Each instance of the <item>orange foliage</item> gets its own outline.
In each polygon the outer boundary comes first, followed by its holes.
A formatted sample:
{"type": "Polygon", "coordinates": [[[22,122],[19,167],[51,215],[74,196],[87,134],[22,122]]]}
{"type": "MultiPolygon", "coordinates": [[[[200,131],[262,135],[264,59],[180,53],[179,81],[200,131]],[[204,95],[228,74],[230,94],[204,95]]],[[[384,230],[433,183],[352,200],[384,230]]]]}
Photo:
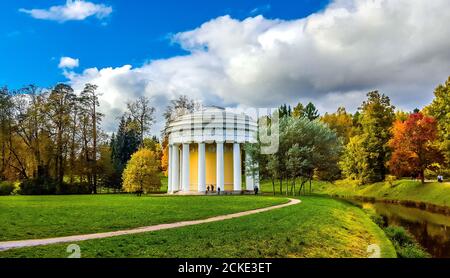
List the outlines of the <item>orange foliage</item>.
{"type": "Polygon", "coordinates": [[[435,144],[437,137],[437,124],[434,118],[426,116],[419,112],[409,115],[405,121],[398,120],[394,122],[392,129],[393,138],[390,140],[389,145],[393,151],[392,156],[389,162],[389,167],[392,173],[398,176],[413,175],[420,175],[424,180],[424,171],[434,163],[438,163],[442,161],[442,154],[435,144]]]}

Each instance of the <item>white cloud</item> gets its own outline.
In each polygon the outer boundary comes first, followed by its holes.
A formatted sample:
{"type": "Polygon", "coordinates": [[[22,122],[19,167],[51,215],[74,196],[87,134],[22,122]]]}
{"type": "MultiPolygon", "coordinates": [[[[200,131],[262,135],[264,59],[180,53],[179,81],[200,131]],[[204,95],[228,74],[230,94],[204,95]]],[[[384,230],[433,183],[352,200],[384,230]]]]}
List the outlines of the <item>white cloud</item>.
{"type": "Polygon", "coordinates": [[[66,5],[53,6],[47,9],[31,9],[31,10],[23,8],[18,11],[28,14],[34,18],[38,19],[47,20],[51,20],[61,22],[69,21],[74,20],[83,20],[91,16],[95,16],[100,19],[104,18],[112,13],[112,7],[101,4],[94,4],[94,3],[82,0],[67,0],[66,5]]]}
{"type": "Polygon", "coordinates": [[[75,59],[70,57],[61,57],[60,60],[58,67],[62,69],[71,69],[75,68],[79,66],[79,59],[75,59]]]}
{"type": "MultiPolygon", "coordinates": [[[[81,73],[68,75],[71,84],[78,89],[86,82],[97,83],[102,92],[101,107],[106,116],[106,128],[110,131],[116,128],[116,116],[124,110],[126,101],[141,95],[154,97],[158,115],[162,115],[164,107],[170,99],[182,94],[201,100],[206,104],[246,107],[272,107],[281,104],[314,101],[322,112],[333,111],[341,104],[354,111],[364,98],[366,92],[377,89],[390,96],[394,104],[404,109],[411,109],[425,105],[431,100],[434,87],[445,80],[450,74],[450,30],[448,26],[450,11],[448,0],[421,1],[403,0],[337,0],[322,11],[297,20],[272,20],[259,16],[239,21],[226,16],[214,19],[193,30],[176,34],[172,39],[188,51],[188,55],[152,61],[138,68],[127,66],[116,68],[88,69],[81,73]]],[[[155,134],[160,131],[161,123],[154,128],[155,134]]]]}

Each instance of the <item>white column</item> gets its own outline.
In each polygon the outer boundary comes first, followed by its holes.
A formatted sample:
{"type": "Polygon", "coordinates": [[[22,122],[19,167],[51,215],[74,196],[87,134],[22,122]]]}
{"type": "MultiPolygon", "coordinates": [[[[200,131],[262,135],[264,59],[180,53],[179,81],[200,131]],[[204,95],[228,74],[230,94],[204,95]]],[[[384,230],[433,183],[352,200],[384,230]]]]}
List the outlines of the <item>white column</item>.
{"type": "Polygon", "coordinates": [[[233,164],[234,184],[234,191],[240,191],[242,190],[242,186],[241,167],[241,159],[240,144],[238,143],[234,143],[233,148],[233,164]]]}
{"type": "Polygon", "coordinates": [[[179,164],[180,166],[179,157],[179,150],[178,145],[173,145],[172,148],[172,155],[173,159],[172,164],[172,190],[175,191],[179,191],[180,186],[180,169],[179,164]]]}
{"type": "Polygon", "coordinates": [[[218,190],[219,188],[223,192],[225,188],[224,187],[224,143],[222,142],[217,142],[216,145],[216,167],[216,186],[218,190]]]}
{"type": "Polygon", "coordinates": [[[206,166],[205,147],[205,143],[199,143],[198,146],[199,153],[198,154],[198,191],[201,192],[205,192],[206,190],[206,166]]]}
{"type": "Polygon", "coordinates": [[[173,193],[172,184],[172,160],[173,162],[172,153],[172,145],[169,145],[168,148],[168,193],[173,193]]]}
{"type": "Polygon", "coordinates": [[[182,188],[183,192],[189,192],[190,184],[190,156],[189,158],[190,153],[189,148],[189,144],[183,144],[183,148],[182,151],[183,155],[182,160],[182,188]]]}

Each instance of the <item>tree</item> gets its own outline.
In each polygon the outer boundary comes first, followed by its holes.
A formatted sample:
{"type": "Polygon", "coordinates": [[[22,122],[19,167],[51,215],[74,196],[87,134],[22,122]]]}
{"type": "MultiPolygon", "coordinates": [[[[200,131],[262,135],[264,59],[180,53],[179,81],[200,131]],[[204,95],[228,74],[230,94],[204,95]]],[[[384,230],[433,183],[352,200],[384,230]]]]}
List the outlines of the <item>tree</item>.
{"type": "Polygon", "coordinates": [[[83,135],[85,159],[89,169],[90,169],[89,173],[90,177],[88,179],[93,193],[97,193],[97,176],[98,168],[97,170],[98,150],[99,130],[98,128],[104,115],[101,113],[97,112],[99,105],[99,95],[97,91],[98,86],[87,83],[80,95],[80,99],[82,112],[82,116],[84,117],[83,135]]]}
{"type": "Polygon", "coordinates": [[[278,110],[279,116],[281,118],[287,117],[291,117],[291,107],[286,105],[285,103],[284,105],[280,106],[278,110]]]}
{"type": "Polygon", "coordinates": [[[388,144],[391,137],[391,133],[390,129],[394,121],[395,117],[394,111],[395,107],[391,105],[389,97],[376,91],[367,93],[368,100],[363,102],[362,106],[359,109],[361,113],[359,117],[359,122],[361,125],[361,133],[365,136],[361,137],[365,140],[363,145],[367,154],[367,166],[370,170],[362,171],[370,174],[367,180],[369,182],[376,182],[383,181],[387,172],[386,164],[389,159],[390,151],[388,144]]]}
{"type": "MultiPolygon", "coordinates": [[[[273,195],[275,195],[275,180],[280,179],[282,175],[280,164],[280,162],[277,156],[275,155],[271,155],[268,160],[268,162],[266,165],[266,169],[271,179],[272,183],[273,195]]],[[[281,185],[280,183],[280,194],[282,194],[282,190],[281,185]]]]}
{"type": "Polygon", "coordinates": [[[161,182],[159,176],[159,167],[160,163],[156,156],[154,152],[144,148],[133,154],[124,171],[123,176],[123,188],[126,192],[139,194],[144,193],[154,192],[160,190],[161,186],[161,182]]]}
{"type": "Polygon", "coordinates": [[[393,137],[389,143],[394,152],[389,163],[390,168],[393,173],[399,176],[410,174],[414,175],[419,174],[423,184],[425,179],[425,170],[429,168],[434,163],[441,163],[443,160],[443,155],[435,143],[437,136],[437,123],[434,118],[426,116],[419,112],[410,115],[406,121],[396,121],[393,128],[393,137]]]}
{"type": "Polygon", "coordinates": [[[293,109],[292,116],[296,118],[300,118],[305,116],[305,109],[302,103],[300,101],[293,109]]]}
{"type": "Polygon", "coordinates": [[[173,120],[181,116],[201,110],[201,103],[197,102],[184,95],[178,96],[178,98],[171,100],[170,104],[166,108],[164,113],[164,117],[166,121],[165,128],[162,132],[162,137],[164,138],[166,136],[165,131],[173,120]]]}
{"type": "Polygon", "coordinates": [[[345,147],[343,154],[339,163],[343,175],[348,178],[354,180],[358,181],[360,183],[364,184],[370,181],[370,179],[373,175],[373,169],[369,167],[369,163],[368,159],[370,154],[367,150],[365,144],[367,140],[364,135],[357,135],[349,139],[349,143],[345,147]]]}
{"type": "Polygon", "coordinates": [[[0,154],[1,158],[0,163],[0,181],[5,180],[6,178],[6,172],[9,165],[10,156],[9,153],[9,139],[11,135],[11,128],[13,120],[12,116],[13,114],[13,103],[11,95],[8,89],[6,88],[0,88],[0,149],[1,147],[0,154]]]}
{"type": "Polygon", "coordinates": [[[30,177],[40,179],[46,179],[49,175],[51,161],[54,156],[54,152],[53,148],[54,142],[51,137],[51,134],[47,128],[47,121],[45,112],[48,95],[49,94],[37,89],[35,85],[30,85],[23,88],[19,89],[13,99],[13,113],[15,117],[12,128],[13,133],[10,138],[10,151],[16,163],[10,165],[20,172],[20,179],[27,179],[30,177]],[[21,146],[23,146],[27,153],[23,156],[20,155],[21,146]]]}
{"type": "Polygon", "coordinates": [[[295,179],[300,178],[301,182],[299,191],[303,188],[306,182],[309,182],[311,187],[311,182],[317,172],[324,173],[328,171],[334,171],[338,168],[337,164],[341,151],[341,143],[335,132],[330,129],[325,125],[319,122],[310,120],[304,117],[299,119],[293,118],[286,119],[287,123],[283,124],[284,127],[282,131],[280,144],[285,145],[287,161],[286,167],[289,171],[295,189],[295,179]]]}
{"type": "Polygon", "coordinates": [[[437,122],[439,141],[440,148],[445,152],[447,163],[450,163],[450,75],[445,84],[440,85],[435,89],[434,93],[435,97],[430,105],[426,107],[424,112],[429,115],[435,118],[437,122]]]}
{"type": "Polygon", "coordinates": [[[99,151],[100,157],[98,161],[99,179],[99,185],[106,188],[111,188],[116,190],[121,188],[121,177],[117,175],[112,161],[111,154],[112,150],[110,145],[105,143],[99,146],[99,151]]]}
{"type": "Polygon", "coordinates": [[[161,165],[161,169],[166,177],[168,176],[169,152],[169,142],[168,137],[164,137],[163,139],[162,146],[161,165]]]}
{"type": "Polygon", "coordinates": [[[114,138],[112,146],[112,160],[118,176],[122,176],[123,171],[127,163],[133,154],[139,149],[140,141],[140,136],[131,118],[124,115],[121,119],[118,130],[114,138]]]}
{"type": "Polygon", "coordinates": [[[343,140],[344,146],[348,143],[351,137],[355,135],[356,131],[353,124],[353,119],[351,114],[347,113],[344,107],[339,107],[337,112],[331,114],[325,113],[325,115],[321,117],[321,122],[325,123],[329,128],[336,132],[336,134],[343,140]]]}
{"type": "Polygon", "coordinates": [[[144,96],[140,96],[136,101],[127,103],[128,112],[133,120],[136,122],[139,128],[140,140],[142,145],[144,141],[144,136],[150,129],[154,121],[154,116],[155,108],[150,105],[150,99],[144,96]]]}
{"type": "Polygon", "coordinates": [[[55,149],[55,167],[56,179],[60,188],[63,184],[65,171],[65,160],[67,155],[68,145],[70,137],[69,134],[71,119],[70,113],[75,99],[75,95],[72,88],[70,86],[63,84],[57,84],[50,93],[44,108],[45,110],[47,125],[47,129],[56,144],[55,149]]]}
{"type": "Polygon", "coordinates": [[[309,102],[305,108],[304,115],[304,116],[311,121],[315,120],[320,117],[319,113],[314,104],[310,102],[310,104],[309,102]]]}
{"type": "Polygon", "coordinates": [[[328,172],[335,172],[339,170],[338,166],[338,162],[342,148],[341,143],[335,132],[330,129],[325,125],[317,121],[311,121],[305,117],[298,118],[292,117],[285,117],[280,119],[279,125],[280,129],[280,134],[279,151],[269,156],[266,167],[273,182],[273,188],[275,188],[275,179],[279,179],[280,191],[282,194],[283,180],[286,180],[286,194],[293,193],[296,191],[296,181],[300,180],[299,192],[305,188],[305,184],[309,182],[311,191],[311,181],[318,172],[324,175],[328,172]],[[290,179],[291,185],[289,190],[289,181],[290,179]]]}

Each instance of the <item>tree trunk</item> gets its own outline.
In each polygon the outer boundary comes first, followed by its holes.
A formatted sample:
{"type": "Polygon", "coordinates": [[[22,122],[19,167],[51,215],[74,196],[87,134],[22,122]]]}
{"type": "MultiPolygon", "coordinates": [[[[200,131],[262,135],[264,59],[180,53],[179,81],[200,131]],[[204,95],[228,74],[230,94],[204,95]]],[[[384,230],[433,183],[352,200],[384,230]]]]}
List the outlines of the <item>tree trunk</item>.
{"type": "Polygon", "coordinates": [[[272,178],[272,182],[273,192],[274,197],[275,195],[275,181],[273,177],[272,178]]]}
{"type": "Polygon", "coordinates": [[[283,195],[283,191],[282,190],[283,186],[282,182],[282,178],[279,179],[280,187],[280,195],[283,195]]]}
{"type": "Polygon", "coordinates": [[[94,98],[93,105],[93,153],[93,184],[94,194],[97,194],[97,127],[96,102],[96,98],[94,95],[93,100],[94,98]]]}
{"type": "Polygon", "coordinates": [[[422,184],[425,184],[425,180],[424,173],[425,172],[424,169],[421,169],[421,180],[422,184]]]}

